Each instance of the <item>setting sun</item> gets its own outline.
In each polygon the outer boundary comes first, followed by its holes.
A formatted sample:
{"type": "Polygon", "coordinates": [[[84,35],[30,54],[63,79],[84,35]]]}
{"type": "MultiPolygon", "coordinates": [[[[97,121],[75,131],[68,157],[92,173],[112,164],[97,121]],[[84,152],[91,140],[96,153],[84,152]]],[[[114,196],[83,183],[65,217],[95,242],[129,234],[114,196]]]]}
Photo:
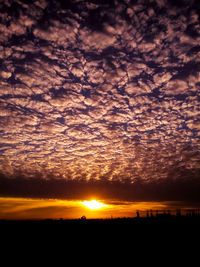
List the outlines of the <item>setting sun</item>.
{"type": "Polygon", "coordinates": [[[90,209],[99,209],[103,207],[104,207],[108,206],[104,204],[95,200],[90,200],[92,201],[85,201],[80,203],[82,204],[86,207],[90,209]]]}

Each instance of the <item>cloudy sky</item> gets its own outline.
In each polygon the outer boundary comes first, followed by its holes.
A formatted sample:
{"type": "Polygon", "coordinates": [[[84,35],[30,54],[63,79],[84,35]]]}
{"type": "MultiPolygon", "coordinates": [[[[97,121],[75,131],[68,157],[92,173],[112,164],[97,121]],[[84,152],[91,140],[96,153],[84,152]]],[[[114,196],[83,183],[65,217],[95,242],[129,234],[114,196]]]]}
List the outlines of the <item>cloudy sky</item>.
{"type": "Polygon", "coordinates": [[[138,201],[147,202],[185,203],[185,205],[196,206],[200,203],[200,15],[200,4],[198,0],[139,0],[87,1],[79,0],[59,1],[49,0],[33,1],[19,0],[1,0],[0,5],[0,197],[3,206],[1,218],[10,204],[17,205],[19,201],[30,199],[39,207],[39,199],[47,203],[50,199],[65,200],[83,200],[91,197],[123,203],[138,201]]]}

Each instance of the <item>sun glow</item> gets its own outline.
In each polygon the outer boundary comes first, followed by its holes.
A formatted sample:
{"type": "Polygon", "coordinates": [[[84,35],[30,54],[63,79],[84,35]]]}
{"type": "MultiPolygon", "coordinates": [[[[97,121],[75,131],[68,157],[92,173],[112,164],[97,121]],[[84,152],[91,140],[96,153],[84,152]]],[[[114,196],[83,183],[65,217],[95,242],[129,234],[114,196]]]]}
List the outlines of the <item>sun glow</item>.
{"type": "Polygon", "coordinates": [[[90,209],[94,209],[93,210],[102,208],[108,206],[104,204],[95,200],[90,200],[92,201],[84,201],[80,203],[82,204],[86,207],[90,209]]]}

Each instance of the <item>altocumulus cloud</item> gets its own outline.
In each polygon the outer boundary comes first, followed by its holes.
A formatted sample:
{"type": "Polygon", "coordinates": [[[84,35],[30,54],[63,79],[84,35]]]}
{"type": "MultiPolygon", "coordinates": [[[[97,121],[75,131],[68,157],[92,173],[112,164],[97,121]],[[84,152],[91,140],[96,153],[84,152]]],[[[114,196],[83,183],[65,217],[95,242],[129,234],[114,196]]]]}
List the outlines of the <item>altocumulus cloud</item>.
{"type": "Polygon", "coordinates": [[[104,197],[132,200],[176,200],[199,201],[200,139],[200,30],[199,5],[198,1],[169,1],[165,0],[111,1],[34,1],[30,4],[23,0],[7,1],[0,3],[0,58],[1,62],[0,73],[0,184],[0,195],[7,196],[74,198],[81,198],[94,192],[104,197]]]}

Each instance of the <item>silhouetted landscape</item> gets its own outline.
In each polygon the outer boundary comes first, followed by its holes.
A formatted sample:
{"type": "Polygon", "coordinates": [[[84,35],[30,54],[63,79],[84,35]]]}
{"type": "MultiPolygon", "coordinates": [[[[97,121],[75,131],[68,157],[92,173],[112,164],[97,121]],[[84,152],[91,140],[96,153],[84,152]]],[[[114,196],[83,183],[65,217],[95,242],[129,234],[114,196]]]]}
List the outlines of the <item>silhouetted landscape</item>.
{"type": "MultiPolygon", "coordinates": [[[[131,229],[131,227],[133,231],[140,229],[144,229],[142,230],[153,228],[165,230],[169,229],[188,228],[195,229],[199,228],[200,224],[200,209],[192,209],[184,212],[186,213],[182,215],[180,210],[177,210],[175,214],[173,214],[168,211],[161,212],[157,211],[151,212],[147,211],[145,216],[140,216],[139,210],[136,217],[108,218],[104,219],[87,219],[84,215],[80,218],[76,219],[65,219],[61,218],[56,220],[47,218],[43,220],[8,220],[0,219],[0,231],[7,229],[27,229],[31,230],[36,229],[44,229],[50,227],[53,229],[52,227],[64,229],[69,230],[74,228],[78,229],[79,227],[92,228],[94,227],[98,229],[109,227],[121,227],[118,229],[131,229]]],[[[143,215],[145,214],[143,211],[143,215]]]]}
{"type": "Polygon", "coordinates": [[[61,219],[55,220],[51,219],[39,220],[0,220],[0,235],[3,243],[11,244],[21,244],[29,250],[28,244],[39,246],[43,249],[47,246],[52,247],[59,251],[61,248],[64,252],[67,247],[78,247],[87,250],[88,244],[95,250],[95,245],[102,246],[103,249],[109,249],[113,246],[128,246],[130,250],[138,250],[142,252],[144,249],[151,250],[155,253],[157,249],[163,250],[163,246],[175,252],[181,247],[190,246],[198,243],[199,237],[200,215],[199,210],[192,210],[183,216],[178,212],[174,215],[170,213],[161,213],[153,214],[147,213],[145,217],[138,216],[131,218],[126,217],[122,218],[94,219],[88,219],[83,216],[78,219],[61,219]]]}

